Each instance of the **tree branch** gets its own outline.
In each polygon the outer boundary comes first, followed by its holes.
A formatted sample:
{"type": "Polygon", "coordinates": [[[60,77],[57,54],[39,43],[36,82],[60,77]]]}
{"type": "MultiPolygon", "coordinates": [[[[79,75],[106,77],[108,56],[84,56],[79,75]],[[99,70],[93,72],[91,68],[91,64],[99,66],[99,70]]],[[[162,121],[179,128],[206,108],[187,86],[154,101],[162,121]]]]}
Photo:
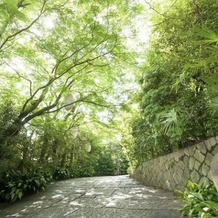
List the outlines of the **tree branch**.
{"type": "Polygon", "coordinates": [[[8,65],[12,70],[14,70],[17,75],[21,78],[27,81],[28,83],[29,81],[30,87],[30,95],[32,95],[32,81],[19,73],[16,69],[11,66],[8,62],[5,62],[7,66],[8,65]]]}
{"type": "Polygon", "coordinates": [[[42,7],[41,7],[39,15],[27,26],[19,30],[13,34],[8,36],[2,43],[0,46],[0,52],[1,52],[6,43],[11,40],[15,38],[16,36],[32,27],[39,19],[44,12],[45,5],[47,1],[48,0],[44,0],[43,3],[42,7]]]}
{"type": "Polygon", "coordinates": [[[196,14],[200,21],[201,25],[205,24],[204,23],[204,21],[200,11],[200,8],[196,1],[197,0],[192,0],[192,1],[194,8],[196,14]]]}

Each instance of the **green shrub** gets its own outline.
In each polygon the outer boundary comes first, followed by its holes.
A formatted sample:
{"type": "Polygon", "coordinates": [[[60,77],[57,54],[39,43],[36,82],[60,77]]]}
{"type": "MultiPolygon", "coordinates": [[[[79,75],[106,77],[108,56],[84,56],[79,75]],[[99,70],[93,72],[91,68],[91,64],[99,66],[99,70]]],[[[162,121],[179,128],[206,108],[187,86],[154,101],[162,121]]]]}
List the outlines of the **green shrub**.
{"type": "Polygon", "coordinates": [[[53,175],[53,179],[57,180],[61,180],[68,179],[73,177],[73,174],[70,172],[71,171],[65,168],[57,168],[54,173],[53,175]]]}
{"type": "Polygon", "coordinates": [[[205,183],[197,184],[190,181],[189,181],[187,186],[185,190],[182,194],[182,196],[186,204],[185,205],[182,209],[182,214],[192,218],[197,218],[201,217],[208,218],[213,218],[218,217],[218,193],[212,183],[207,184],[205,183]]]}
{"type": "Polygon", "coordinates": [[[24,173],[18,172],[12,172],[8,173],[0,185],[0,198],[7,201],[13,202],[22,198],[25,194],[30,193],[36,192],[45,188],[50,181],[52,176],[48,173],[43,172],[39,171],[35,171],[33,172],[28,172],[24,173]]]}
{"type": "Polygon", "coordinates": [[[118,166],[116,164],[116,175],[123,175],[127,174],[127,171],[130,166],[129,167],[129,163],[128,160],[124,157],[120,158],[117,162],[119,163],[118,166]]]}
{"type": "Polygon", "coordinates": [[[113,160],[112,159],[111,154],[107,153],[102,153],[104,154],[101,154],[96,164],[95,169],[95,175],[98,176],[107,176],[114,175],[115,173],[115,165],[113,160]]]}
{"type": "Polygon", "coordinates": [[[95,173],[95,171],[93,167],[91,166],[74,166],[71,170],[73,177],[89,177],[94,175],[95,173]]]}
{"type": "Polygon", "coordinates": [[[93,176],[95,173],[94,168],[91,166],[75,166],[77,165],[73,166],[70,169],[66,168],[57,168],[54,173],[53,175],[53,179],[56,180],[63,180],[72,178],[85,177],[93,176]]]}
{"type": "Polygon", "coordinates": [[[95,173],[95,171],[93,167],[91,165],[90,167],[86,167],[82,169],[83,168],[80,168],[79,173],[80,173],[80,177],[89,177],[94,175],[95,173]]]}

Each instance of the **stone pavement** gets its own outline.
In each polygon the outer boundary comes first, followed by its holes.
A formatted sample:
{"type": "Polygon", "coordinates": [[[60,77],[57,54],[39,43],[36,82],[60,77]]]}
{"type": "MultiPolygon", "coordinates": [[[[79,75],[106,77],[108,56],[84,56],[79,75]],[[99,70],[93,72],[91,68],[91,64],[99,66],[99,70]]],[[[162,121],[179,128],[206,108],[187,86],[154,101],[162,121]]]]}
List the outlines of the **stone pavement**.
{"type": "Polygon", "coordinates": [[[100,177],[80,178],[72,179],[53,183],[43,191],[33,195],[26,197],[20,201],[12,204],[0,204],[0,218],[12,217],[39,218],[72,218],[137,218],[179,218],[180,214],[177,209],[181,208],[181,202],[172,194],[174,193],[143,186],[126,175],[124,176],[114,176],[100,177]]]}

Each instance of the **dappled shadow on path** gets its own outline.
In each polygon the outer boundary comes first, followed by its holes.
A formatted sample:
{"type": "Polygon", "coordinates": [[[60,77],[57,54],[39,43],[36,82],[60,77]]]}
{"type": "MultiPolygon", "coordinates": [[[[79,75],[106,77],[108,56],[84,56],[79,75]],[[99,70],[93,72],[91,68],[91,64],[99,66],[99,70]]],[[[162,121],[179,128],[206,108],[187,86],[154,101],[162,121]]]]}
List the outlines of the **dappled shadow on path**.
{"type": "Polygon", "coordinates": [[[5,208],[0,209],[0,217],[40,217],[44,218],[51,217],[94,217],[92,218],[103,217],[144,217],[159,218],[163,217],[168,218],[175,218],[179,217],[179,213],[175,211],[181,207],[181,203],[171,192],[145,187],[134,181],[127,176],[115,176],[113,177],[95,177],[74,179],[52,183],[46,190],[31,196],[29,196],[18,202],[10,205],[5,205],[5,208]]]}

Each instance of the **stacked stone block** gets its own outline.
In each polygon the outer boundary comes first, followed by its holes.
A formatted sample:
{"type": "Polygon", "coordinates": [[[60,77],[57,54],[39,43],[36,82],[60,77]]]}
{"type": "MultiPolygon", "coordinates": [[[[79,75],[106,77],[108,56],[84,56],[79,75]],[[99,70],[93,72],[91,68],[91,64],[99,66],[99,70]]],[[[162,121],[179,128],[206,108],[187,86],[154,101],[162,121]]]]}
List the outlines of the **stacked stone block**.
{"type": "Polygon", "coordinates": [[[213,157],[218,151],[218,137],[212,137],[207,140],[200,143],[187,148],[182,149],[176,152],[145,162],[134,171],[132,177],[146,185],[149,186],[161,187],[167,190],[183,190],[189,180],[197,183],[204,182],[212,181],[210,173],[210,164],[213,157]]]}

